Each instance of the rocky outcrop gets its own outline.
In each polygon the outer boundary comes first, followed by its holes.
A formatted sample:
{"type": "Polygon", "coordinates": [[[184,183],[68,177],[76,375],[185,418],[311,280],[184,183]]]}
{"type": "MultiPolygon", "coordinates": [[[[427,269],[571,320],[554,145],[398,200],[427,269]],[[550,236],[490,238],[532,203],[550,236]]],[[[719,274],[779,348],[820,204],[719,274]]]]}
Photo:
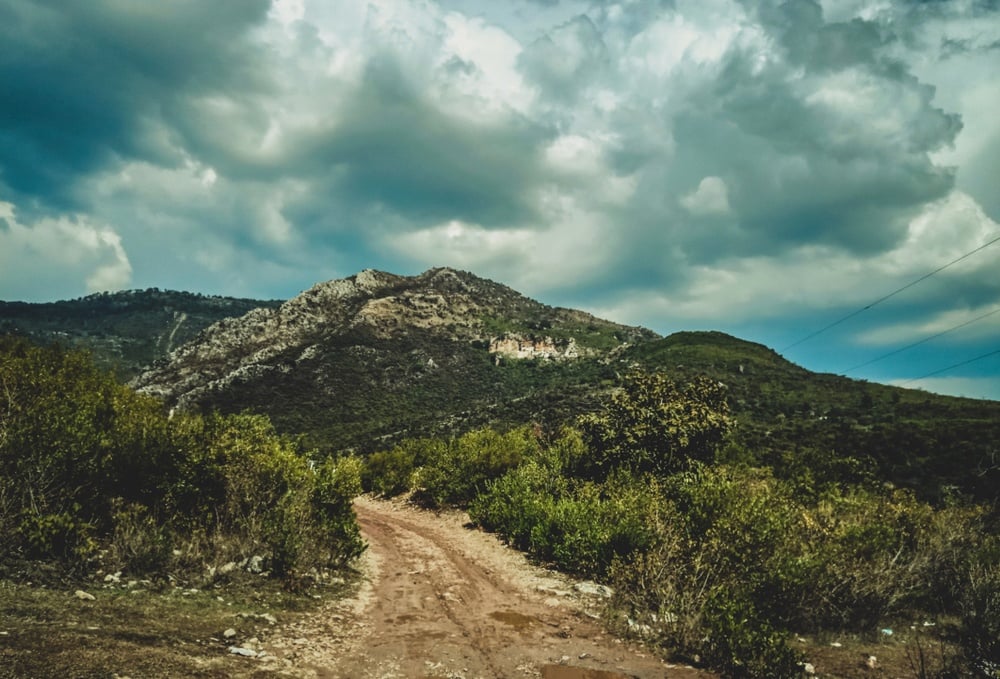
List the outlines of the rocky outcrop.
{"type": "Polygon", "coordinates": [[[547,359],[552,360],[571,359],[580,357],[580,351],[574,338],[557,341],[549,337],[528,337],[514,333],[505,333],[504,335],[491,339],[488,351],[498,359],[547,359]]]}

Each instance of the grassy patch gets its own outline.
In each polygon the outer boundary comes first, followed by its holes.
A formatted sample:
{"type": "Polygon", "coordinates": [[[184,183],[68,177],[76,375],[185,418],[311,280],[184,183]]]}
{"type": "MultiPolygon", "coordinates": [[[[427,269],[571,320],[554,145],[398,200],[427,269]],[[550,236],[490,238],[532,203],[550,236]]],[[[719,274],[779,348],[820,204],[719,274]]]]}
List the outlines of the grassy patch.
{"type": "Polygon", "coordinates": [[[292,594],[265,578],[249,577],[202,591],[143,583],[107,585],[98,580],[44,585],[0,579],[0,678],[78,678],[122,676],[141,677],[271,677],[287,667],[278,659],[250,659],[230,654],[228,648],[255,638],[265,645],[285,625],[296,622],[313,611],[322,600],[342,596],[352,585],[342,584],[317,587],[304,594],[292,594]],[[93,595],[95,600],[81,600],[74,595],[77,588],[93,595]],[[233,629],[237,634],[227,640],[223,632],[233,629]],[[276,618],[277,624],[270,623],[264,614],[276,618]]]}

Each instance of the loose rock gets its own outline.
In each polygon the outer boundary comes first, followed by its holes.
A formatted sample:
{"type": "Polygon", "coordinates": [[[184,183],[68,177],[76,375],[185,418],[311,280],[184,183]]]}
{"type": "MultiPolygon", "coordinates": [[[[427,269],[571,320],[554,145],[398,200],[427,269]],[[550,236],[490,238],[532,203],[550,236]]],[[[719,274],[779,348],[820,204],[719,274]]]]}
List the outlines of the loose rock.
{"type": "Polygon", "coordinates": [[[95,601],[97,597],[82,590],[76,590],[74,595],[77,599],[85,601],[95,601]]]}
{"type": "Polygon", "coordinates": [[[573,584],[573,589],[582,594],[591,596],[595,596],[603,598],[610,598],[612,595],[612,590],[607,586],[592,582],[585,581],[573,584]]]}

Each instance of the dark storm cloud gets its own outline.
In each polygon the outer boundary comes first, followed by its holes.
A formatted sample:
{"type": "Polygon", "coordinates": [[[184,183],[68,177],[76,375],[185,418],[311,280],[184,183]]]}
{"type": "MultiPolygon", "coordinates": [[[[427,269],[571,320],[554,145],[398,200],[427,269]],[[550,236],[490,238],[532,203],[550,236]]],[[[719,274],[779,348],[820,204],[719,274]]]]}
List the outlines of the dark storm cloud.
{"type": "Polygon", "coordinates": [[[4,95],[0,102],[0,178],[14,194],[57,208],[78,208],[82,203],[75,191],[77,179],[123,159],[139,158],[165,164],[178,161],[175,147],[158,133],[164,109],[173,100],[198,92],[253,87],[257,78],[256,57],[244,37],[249,28],[263,19],[269,6],[268,0],[158,3],[97,0],[56,2],[22,0],[6,4],[0,27],[0,82],[4,82],[4,95]]]}
{"type": "MultiPolygon", "coordinates": [[[[895,80],[862,71],[860,87],[886,87],[910,103],[898,102],[900,122],[879,132],[880,103],[889,104],[891,99],[860,102],[858,109],[822,105],[822,90],[810,86],[804,95],[780,75],[771,81],[766,74],[753,75],[748,59],[735,53],[715,85],[712,98],[720,108],[719,119],[701,120],[694,111],[680,121],[689,138],[722,138],[721,149],[743,148],[744,153],[731,155],[727,164],[735,173],[733,204],[755,238],[768,237],[789,243],[826,242],[860,252],[891,249],[921,205],[947,195],[954,183],[954,170],[936,165],[928,155],[950,143],[961,129],[960,119],[932,106],[933,91],[907,75],[895,80]],[[819,92],[819,103],[807,101],[819,92]]],[[[832,97],[850,97],[850,91],[841,91],[832,97]]]]}
{"type": "Polygon", "coordinates": [[[929,155],[951,144],[961,129],[961,119],[935,106],[933,88],[921,83],[880,49],[893,39],[868,21],[827,24],[817,3],[799,2],[757,8],[763,24],[778,36],[782,51],[763,66],[757,50],[730,49],[716,78],[693,98],[694,105],[674,117],[678,167],[699,168],[695,175],[720,175],[728,182],[730,202],[739,219],[723,245],[710,237],[719,228],[695,232],[688,242],[696,259],[772,253],[807,243],[834,245],[855,253],[870,254],[892,249],[905,234],[908,222],[928,203],[946,196],[956,181],[954,169],[937,165],[929,155]]]}
{"type": "Polygon", "coordinates": [[[328,180],[339,190],[339,197],[350,202],[376,203],[417,221],[459,219],[489,225],[517,223],[534,217],[532,191],[542,177],[538,156],[538,147],[551,133],[537,124],[515,118],[499,123],[482,123],[456,118],[434,106],[407,80],[390,58],[382,58],[369,63],[362,85],[339,115],[340,120],[329,132],[310,161],[329,169],[328,180]]]}

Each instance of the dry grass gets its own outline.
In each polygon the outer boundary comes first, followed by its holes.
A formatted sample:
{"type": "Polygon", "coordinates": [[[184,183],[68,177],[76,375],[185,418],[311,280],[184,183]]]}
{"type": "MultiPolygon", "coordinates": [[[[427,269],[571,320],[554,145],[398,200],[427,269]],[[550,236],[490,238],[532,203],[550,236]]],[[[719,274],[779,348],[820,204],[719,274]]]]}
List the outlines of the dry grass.
{"type": "Polygon", "coordinates": [[[800,637],[792,642],[793,646],[804,653],[807,661],[813,665],[818,677],[835,677],[839,679],[931,679],[942,676],[956,676],[946,672],[956,669],[960,651],[952,640],[955,630],[952,624],[934,627],[923,627],[922,623],[910,624],[901,623],[892,627],[893,635],[875,634],[859,635],[824,633],[818,636],[800,637]],[[869,664],[869,657],[874,657],[875,661],[869,664]]]}
{"type": "Polygon", "coordinates": [[[280,660],[249,659],[232,655],[227,649],[255,637],[265,644],[283,626],[300,620],[318,605],[314,595],[327,599],[344,594],[346,586],[316,588],[305,594],[292,595],[273,582],[250,576],[221,587],[197,591],[166,585],[156,587],[142,584],[105,586],[104,581],[27,583],[0,579],[0,678],[72,679],[122,677],[274,677],[287,668],[280,660]],[[79,588],[95,596],[93,601],[79,599],[73,594],[79,588]],[[266,613],[277,617],[277,626],[257,616],[266,613]],[[232,627],[237,636],[226,640],[222,633],[232,627]]]}

